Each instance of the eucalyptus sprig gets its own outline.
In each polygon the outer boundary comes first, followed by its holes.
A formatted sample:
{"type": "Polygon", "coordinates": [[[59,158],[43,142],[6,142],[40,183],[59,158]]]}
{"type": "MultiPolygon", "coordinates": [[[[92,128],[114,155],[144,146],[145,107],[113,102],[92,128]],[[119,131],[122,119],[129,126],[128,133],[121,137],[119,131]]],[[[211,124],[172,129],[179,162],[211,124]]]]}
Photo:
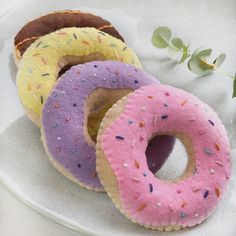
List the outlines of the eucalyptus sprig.
{"type": "MultiPolygon", "coordinates": [[[[216,59],[211,62],[209,60],[212,52],[212,48],[204,49],[201,47],[197,48],[192,54],[188,43],[184,43],[182,39],[178,37],[172,38],[172,34],[170,28],[163,26],[156,29],[153,33],[151,41],[154,46],[161,49],[167,48],[167,52],[169,57],[173,59],[180,55],[179,64],[184,63],[188,58],[188,69],[194,73],[199,76],[203,76],[209,74],[214,71],[218,69],[224,61],[226,56],[224,53],[220,54],[216,59]]],[[[235,76],[228,75],[234,80],[233,85],[233,93],[232,97],[236,97],[236,73],[235,76]]]]}

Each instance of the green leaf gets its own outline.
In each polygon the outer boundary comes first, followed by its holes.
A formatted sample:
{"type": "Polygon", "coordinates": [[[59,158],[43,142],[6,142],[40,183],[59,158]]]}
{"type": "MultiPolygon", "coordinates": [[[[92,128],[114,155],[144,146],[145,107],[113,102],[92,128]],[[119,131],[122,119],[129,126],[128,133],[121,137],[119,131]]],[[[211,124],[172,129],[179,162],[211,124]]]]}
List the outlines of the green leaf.
{"type": "Polygon", "coordinates": [[[176,37],[177,38],[174,38],[170,41],[171,45],[172,46],[179,50],[183,47],[183,42],[180,38],[176,37]]]}
{"type": "Polygon", "coordinates": [[[226,56],[223,52],[222,54],[221,54],[217,57],[213,63],[213,65],[214,63],[217,68],[219,68],[224,61],[226,56]]]}
{"type": "Polygon", "coordinates": [[[158,48],[166,48],[168,46],[170,38],[171,38],[171,30],[167,27],[162,26],[162,27],[157,28],[153,33],[152,38],[151,40],[153,45],[158,48]]]}
{"type": "Polygon", "coordinates": [[[233,98],[236,97],[236,73],[235,76],[233,84],[233,95],[232,96],[233,98]]]}
{"type": "Polygon", "coordinates": [[[190,70],[199,76],[201,76],[206,75],[210,73],[215,69],[214,64],[211,64],[207,61],[210,56],[212,52],[212,49],[207,49],[200,51],[198,48],[193,54],[188,63],[188,67],[189,69],[190,70]]]}
{"type": "Polygon", "coordinates": [[[183,45],[183,48],[182,46],[183,50],[182,56],[179,63],[182,64],[180,63],[184,63],[187,58],[191,56],[189,53],[189,46],[183,45]]]}

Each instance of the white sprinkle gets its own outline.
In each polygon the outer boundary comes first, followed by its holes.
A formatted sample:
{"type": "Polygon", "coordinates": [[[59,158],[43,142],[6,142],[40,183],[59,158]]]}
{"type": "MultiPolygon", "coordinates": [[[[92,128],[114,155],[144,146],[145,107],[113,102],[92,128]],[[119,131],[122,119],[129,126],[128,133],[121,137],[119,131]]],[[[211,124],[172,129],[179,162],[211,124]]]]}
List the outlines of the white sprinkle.
{"type": "Polygon", "coordinates": [[[194,186],[193,188],[193,192],[195,192],[199,191],[199,187],[198,186],[194,186]]]}
{"type": "Polygon", "coordinates": [[[106,79],[104,76],[103,80],[105,81],[106,79]]]}
{"type": "Polygon", "coordinates": [[[155,204],[159,207],[163,206],[162,205],[162,203],[160,202],[158,202],[155,204]]]}
{"type": "Polygon", "coordinates": [[[153,117],[153,126],[154,128],[157,122],[157,115],[156,113],[153,117]]]}
{"type": "Polygon", "coordinates": [[[62,91],[62,94],[65,94],[65,91],[62,91]]]}
{"type": "Polygon", "coordinates": [[[215,170],[214,169],[210,169],[210,171],[209,171],[212,176],[215,172],[215,170]]]}
{"type": "Polygon", "coordinates": [[[92,75],[97,76],[97,74],[95,73],[92,75]]]}
{"type": "Polygon", "coordinates": [[[61,137],[57,137],[58,140],[61,140],[61,137]]]}
{"type": "Polygon", "coordinates": [[[216,164],[220,166],[221,166],[225,165],[223,163],[219,161],[215,161],[216,164]]]}
{"type": "Polygon", "coordinates": [[[198,218],[199,216],[198,212],[197,214],[196,212],[194,215],[195,218],[198,218]]]}
{"type": "Polygon", "coordinates": [[[135,148],[135,147],[136,142],[134,138],[131,143],[131,148],[135,148]]]}
{"type": "Polygon", "coordinates": [[[144,105],[141,109],[142,113],[143,112],[147,111],[146,107],[144,105]]]}
{"type": "Polygon", "coordinates": [[[128,166],[128,164],[127,163],[123,163],[123,167],[127,168],[128,166]]]}

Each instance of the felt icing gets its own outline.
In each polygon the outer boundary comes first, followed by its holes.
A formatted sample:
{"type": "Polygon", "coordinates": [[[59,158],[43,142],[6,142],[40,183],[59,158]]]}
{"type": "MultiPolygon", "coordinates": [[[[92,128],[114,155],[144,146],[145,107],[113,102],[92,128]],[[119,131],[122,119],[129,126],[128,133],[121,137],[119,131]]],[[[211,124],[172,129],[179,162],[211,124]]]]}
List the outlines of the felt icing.
{"type": "MultiPolygon", "coordinates": [[[[215,112],[207,105],[194,96],[182,90],[173,87],[162,85],[149,85],[141,88],[128,95],[123,113],[104,130],[100,129],[99,136],[101,150],[104,155],[105,159],[109,164],[112,170],[117,183],[118,199],[113,185],[105,185],[106,190],[116,205],[123,213],[134,221],[149,228],[158,229],[162,229],[168,228],[171,230],[175,229],[176,224],[178,229],[185,227],[193,226],[200,223],[211,214],[219,202],[226,189],[231,173],[230,147],[225,128],[215,112]],[[185,175],[177,181],[171,182],[157,179],[148,168],[146,161],[145,151],[149,140],[152,136],[157,134],[171,134],[180,138],[187,149],[194,153],[188,153],[191,157],[189,161],[193,163],[195,168],[191,175],[185,175]],[[127,120],[133,120],[133,125],[127,125],[127,120]],[[145,106],[145,112],[142,110],[145,106]]],[[[104,181],[101,177],[112,178],[102,173],[100,177],[103,184],[109,183],[109,180],[104,181]]],[[[103,118],[103,124],[111,115],[111,111],[103,118]]],[[[97,161],[102,157],[97,156],[97,161]]]]}
{"type": "Polygon", "coordinates": [[[116,60],[135,65],[136,67],[141,67],[140,61],[133,51],[124,43],[120,40],[113,37],[101,31],[94,28],[64,28],[44,36],[34,42],[25,53],[20,63],[17,75],[17,82],[18,92],[22,103],[25,108],[31,111],[40,117],[41,109],[51,90],[57,81],[59,69],[58,63],[60,59],[66,56],[81,56],[81,57],[99,53],[103,56],[102,59],[116,60]]]}
{"type": "Polygon", "coordinates": [[[92,27],[96,28],[113,36],[123,41],[124,41],[122,37],[118,32],[111,24],[110,22],[98,16],[94,15],[90,13],[84,13],[80,11],[66,10],[68,11],[61,11],[53,12],[38,18],[29,22],[25,25],[22,28],[15,37],[14,42],[15,47],[19,51],[19,55],[17,54],[19,60],[21,56],[34,41],[40,37],[60,29],[70,27],[92,27]]]}
{"type": "MultiPolygon", "coordinates": [[[[81,185],[90,189],[101,190],[103,189],[96,172],[96,165],[95,144],[87,141],[88,137],[87,126],[87,120],[88,116],[87,111],[86,101],[91,94],[99,88],[110,89],[125,89],[129,88],[133,90],[145,85],[153,83],[158,84],[159,82],[149,74],[131,65],[113,61],[96,61],[74,66],[59,79],[55,87],[45,103],[42,112],[42,124],[41,128],[45,147],[53,163],[56,163],[63,167],[63,174],[73,176],[71,179],[81,185]]],[[[161,137],[154,142],[157,153],[154,154],[162,160],[167,158],[168,154],[172,149],[174,141],[172,137],[161,137]]],[[[150,163],[155,164],[155,168],[159,169],[163,162],[158,163],[158,158],[154,161],[153,159],[150,163]]],[[[133,125],[130,120],[128,125],[133,125]]]]}

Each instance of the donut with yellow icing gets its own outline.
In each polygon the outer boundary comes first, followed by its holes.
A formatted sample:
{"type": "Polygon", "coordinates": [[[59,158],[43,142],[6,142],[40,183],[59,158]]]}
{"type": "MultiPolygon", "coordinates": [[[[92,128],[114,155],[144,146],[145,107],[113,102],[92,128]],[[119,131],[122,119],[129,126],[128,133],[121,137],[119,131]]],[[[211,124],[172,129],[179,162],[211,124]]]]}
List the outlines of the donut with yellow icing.
{"type": "Polygon", "coordinates": [[[141,67],[140,61],[132,49],[129,48],[125,43],[118,39],[113,37],[108,34],[94,28],[64,28],[44,36],[34,42],[24,54],[19,66],[19,69],[17,75],[17,85],[19,96],[29,118],[38,125],[40,125],[40,121],[41,109],[50,92],[54,86],[59,76],[64,69],[72,66],[73,65],[96,60],[112,60],[121,61],[133,65],[137,67],[141,67]]]}
{"type": "Polygon", "coordinates": [[[60,29],[70,27],[93,27],[109,34],[123,41],[123,38],[116,29],[112,26],[110,22],[100,17],[90,13],[87,13],[76,10],[65,10],[61,11],[58,11],[47,14],[40,17],[31,21],[24,25],[21,29],[16,35],[14,39],[14,58],[17,65],[22,56],[29,46],[35,41],[41,37],[45,35],[60,29]]]}

